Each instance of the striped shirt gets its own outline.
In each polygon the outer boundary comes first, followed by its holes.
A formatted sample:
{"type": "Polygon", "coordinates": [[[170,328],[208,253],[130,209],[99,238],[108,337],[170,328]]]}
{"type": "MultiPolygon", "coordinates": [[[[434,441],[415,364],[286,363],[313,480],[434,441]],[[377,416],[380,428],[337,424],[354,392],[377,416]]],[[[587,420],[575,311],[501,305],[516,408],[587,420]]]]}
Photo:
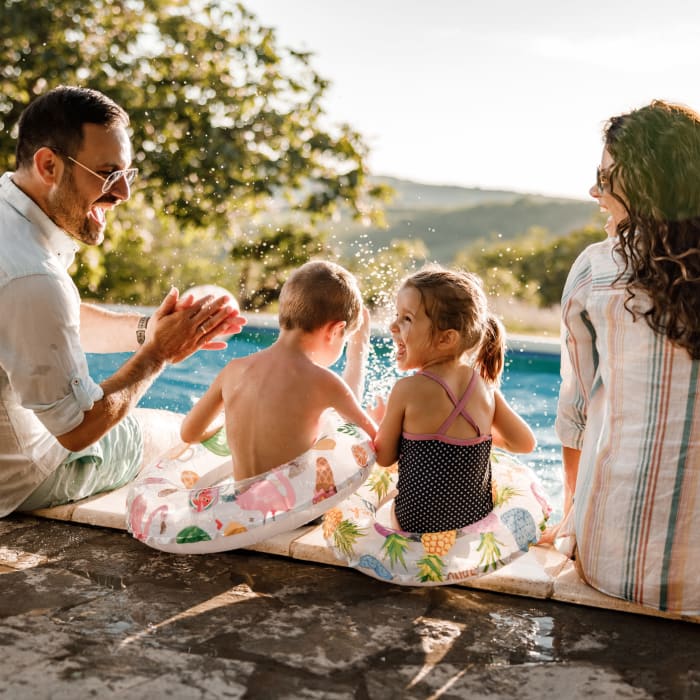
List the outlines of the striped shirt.
{"type": "Polygon", "coordinates": [[[574,500],[574,520],[579,560],[589,583],[604,593],[659,609],[694,615],[700,614],[700,361],[692,361],[688,353],[651,330],[641,317],[636,322],[624,306],[626,293],[621,283],[613,284],[621,268],[613,249],[615,238],[589,246],[573,264],[562,297],[562,378],[556,424],[557,433],[564,446],[582,450],[574,500]]]}

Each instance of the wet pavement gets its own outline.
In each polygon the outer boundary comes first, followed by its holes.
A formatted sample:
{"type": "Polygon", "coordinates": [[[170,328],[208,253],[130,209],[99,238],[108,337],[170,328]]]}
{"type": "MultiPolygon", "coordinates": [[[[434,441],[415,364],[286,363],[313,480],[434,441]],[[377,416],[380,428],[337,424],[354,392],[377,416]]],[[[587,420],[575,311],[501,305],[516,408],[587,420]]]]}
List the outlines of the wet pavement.
{"type": "Polygon", "coordinates": [[[0,698],[327,698],[331,699],[480,698],[700,698],[700,625],[455,587],[405,588],[385,584],[351,570],[243,551],[183,558],[150,550],[123,532],[14,515],[0,522],[0,698]]]}

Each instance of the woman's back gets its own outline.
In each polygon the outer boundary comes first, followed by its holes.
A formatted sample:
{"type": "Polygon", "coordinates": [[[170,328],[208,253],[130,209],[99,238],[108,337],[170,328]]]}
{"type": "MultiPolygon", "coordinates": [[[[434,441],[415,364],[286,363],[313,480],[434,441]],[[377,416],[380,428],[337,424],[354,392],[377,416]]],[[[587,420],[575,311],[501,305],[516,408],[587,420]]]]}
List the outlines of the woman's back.
{"type": "MultiPolygon", "coordinates": [[[[700,613],[700,585],[687,583],[700,581],[700,434],[700,361],[693,361],[686,350],[675,345],[625,309],[624,280],[613,284],[622,267],[613,256],[614,238],[589,247],[574,264],[561,301],[567,350],[562,357],[562,387],[556,428],[563,443],[581,449],[575,496],[575,518],[579,555],[587,580],[602,592],[663,609],[700,613]]],[[[639,294],[634,302],[643,306],[644,298],[639,294]]]]}

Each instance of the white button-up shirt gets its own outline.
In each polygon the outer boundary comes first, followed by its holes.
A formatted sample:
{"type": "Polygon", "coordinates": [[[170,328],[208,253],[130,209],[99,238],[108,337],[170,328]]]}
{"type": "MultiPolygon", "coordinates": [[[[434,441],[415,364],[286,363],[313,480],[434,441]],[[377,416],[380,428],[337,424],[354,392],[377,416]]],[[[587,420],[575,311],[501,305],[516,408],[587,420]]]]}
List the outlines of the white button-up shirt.
{"type": "Polygon", "coordinates": [[[5,173],[0,179],[0,518],[20,505],[70,454],[54,437],[68,432],[82,423],[84,415],[103,394],[102,389],[89,376],[86,358],[80,343],[80,300],[78,292],[67,271],[73,261],[77,247],[73,239],[51,221],[38,205],[12,182],[11,173],[5,173]]]}

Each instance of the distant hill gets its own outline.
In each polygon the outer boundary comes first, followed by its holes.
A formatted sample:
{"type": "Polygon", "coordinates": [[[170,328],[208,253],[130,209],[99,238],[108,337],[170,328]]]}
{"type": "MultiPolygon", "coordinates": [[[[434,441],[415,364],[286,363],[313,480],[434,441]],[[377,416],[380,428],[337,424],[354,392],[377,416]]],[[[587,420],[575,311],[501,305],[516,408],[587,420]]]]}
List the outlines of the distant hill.
{"type": "Polygon", "coordinates": [[[494,190],[447,185],[434,185],[384,176],[374,176],[369,178],[372,184],[384,184],[389,186],[396,192],[390,207],[401,209],[458,209],[485,203],[509,202],[524,195],[508,191],[494,190]]]}
{"type": "Polygon", "coordinates": [[[555,237],[600,220],[598,208],[594,201],[550,197],[505,191],[450,186],[430,185],[388,177],[373,177],[372,182],[387,184],[395,190],[395,198],[386,208],[387,229],[365,228],[357,224],[341,221],[333,226],[333,231],[342,242],[348,243],[363,234],[377,247],[388,244],[394,239],[421,239],[428,248],[430,258],[447,264],[451,262],[458,251],[481,239],[489,240],[499,235],[504,239],[511,239],[536,226],[545,228],[555,237]]]}

